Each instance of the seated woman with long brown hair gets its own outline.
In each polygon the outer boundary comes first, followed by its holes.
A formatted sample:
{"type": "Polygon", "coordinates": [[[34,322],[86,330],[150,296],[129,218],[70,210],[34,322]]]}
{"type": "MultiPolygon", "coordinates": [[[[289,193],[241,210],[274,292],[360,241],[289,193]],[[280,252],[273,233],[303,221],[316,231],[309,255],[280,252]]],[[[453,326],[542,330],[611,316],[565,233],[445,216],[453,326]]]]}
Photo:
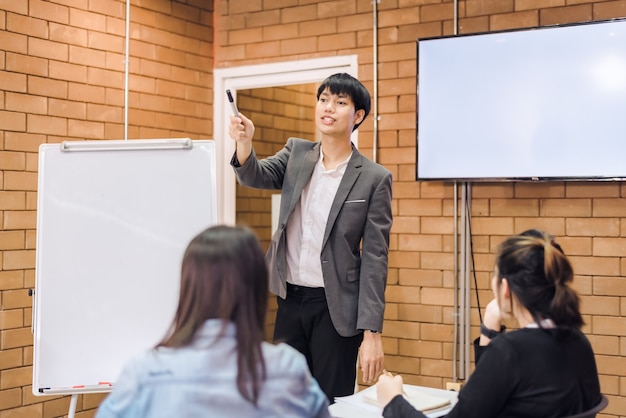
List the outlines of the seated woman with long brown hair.
{"type": "MultiPolygon", "coordinates": [[[[591,345],[580,329],[584,324],[579,308],[579,296],[569,285],[573,279],[573,269],[562,249],[549,234],[537,230],[530,230],[506,239],[498,248],[492,285],[495,298],[487,305],[480,336],[475,342],[476,368],[459,394],[458,402],[447,417],[479,418],[513,417],[520,418],[560,418],[586,411],[599,404],[602,399],[594,355],[591,345]],[[520,328],[509,332],[502,332],[502,319],[510,317],[516,320],[520,328]]],[[[385,373],[379,379],[377,386],[378,401],[386,405],[382,413],[385,418],[414,417],[426,417],[414,409],[402,395],[402,378],[385,373]]]]}
{"type": "Polygon", "coordinates": [[[255,235],[245,227],[214,226],[203,231],[190,242],[183,257],[181,276],[179,302],[170,331],[156,347],[136,357],[126,364],[112,392],[102,403],[97,413],[97,418],[124,417],[329,417],[327,398],[309,372],[305,358],[297,351],[285,344],[274,345],[264,341],[264,328],[268,299],[268,274],[263,252],[255,235]]]}

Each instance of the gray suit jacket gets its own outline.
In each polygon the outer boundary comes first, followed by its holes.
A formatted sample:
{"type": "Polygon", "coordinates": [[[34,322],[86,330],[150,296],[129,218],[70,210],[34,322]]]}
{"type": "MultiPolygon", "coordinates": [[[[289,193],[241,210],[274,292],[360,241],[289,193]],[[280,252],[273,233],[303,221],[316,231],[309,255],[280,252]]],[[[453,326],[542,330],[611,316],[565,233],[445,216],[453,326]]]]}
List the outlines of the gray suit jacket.
{"type": "MultiPolygon", "coordinates": [[[[389,235],[392,223],[391,203],[392,185],[392,175],[388,170],[364,157],[353,146],[353,153],[332,204],[325,231],[321,254],[321,260],[326,297],[332,321],[338,333],[343,336],[354,336],[362,330],[382,331],[388,263],[389,235]]],[[[270,291],[282,298],[286,296],[287,263],[286,258],[286,227],[306,185],[309,181],[320,153],[320,143],[290,137],[284,148],[273,156],[257,161],[255,150],[243,166],[239,165],[235,155],[231,161],[240,184],[253,188],[281,190],[281,201],[278,227],[272,239],[267,255],[270,272],[270,291]]]]}

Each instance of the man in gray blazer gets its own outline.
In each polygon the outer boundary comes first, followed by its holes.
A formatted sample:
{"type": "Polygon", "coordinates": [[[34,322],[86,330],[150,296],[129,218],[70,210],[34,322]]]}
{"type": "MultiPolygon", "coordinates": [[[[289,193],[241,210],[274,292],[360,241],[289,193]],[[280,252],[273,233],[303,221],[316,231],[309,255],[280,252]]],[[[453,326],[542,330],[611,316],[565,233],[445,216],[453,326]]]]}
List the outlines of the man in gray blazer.
{"type": "Polygon", "coordinates": [[[230,121],[229,134],[236,142],[236,150],[231,162],[240,184],[254,188],[282,190],[278,228],[273,237],[267,255],[270,271],[270,290],[278,296],[278,309],[273,340],[286,342],[305,354],[312,373],[331,401],[337,396],[353,394],[356,375],[356,362],[358,354],[364,383],[372,382],[382,373],[384,356],[381,341],[388,262],[389,234],[392,223],[391,202],[392,176],[388,170],[362,156],[351,142],[350,135],[364,120],[370,109],[370,97],[366,88],[352,76],[342,73],[329,76],[318,88],[315,121],[321,138],[319,143],[291,137],[281,151],[259,161],[252,147],[254,124],[241,113],[230,121]]]}

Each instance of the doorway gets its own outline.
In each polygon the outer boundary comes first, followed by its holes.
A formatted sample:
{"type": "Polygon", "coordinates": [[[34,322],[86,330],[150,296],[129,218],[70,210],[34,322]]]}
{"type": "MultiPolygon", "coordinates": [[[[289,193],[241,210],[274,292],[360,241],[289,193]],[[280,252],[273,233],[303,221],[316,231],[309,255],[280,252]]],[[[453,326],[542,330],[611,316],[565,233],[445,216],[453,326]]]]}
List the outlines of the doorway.
{"type": "MultiPolygon", "coordinates": [[[[217,191],[218,223],[235,225],[236,221],[236,181],[234,173],[229,163],[234,151],[234,143],[228,135],[228,119],[230,112],[225,90],[230,88],[236,100],[238,91],[254,91],[258,89],[285,86],[305,85],[313,83],[317,85],[328,76],[340,72],[345,72],[357,77],[358,73],[357,55],[341,56],[237,67],[214,69],[214,138],[216,147],[217,191]]],[[[353,132],[353,142],[357,144],[357,132],[353,132]]],[[[286,142],[287,137],[283,137],[282,143],[286,142]]],[[[244,109],[240,108],[240,112],[244,113],[244,109]]]]}

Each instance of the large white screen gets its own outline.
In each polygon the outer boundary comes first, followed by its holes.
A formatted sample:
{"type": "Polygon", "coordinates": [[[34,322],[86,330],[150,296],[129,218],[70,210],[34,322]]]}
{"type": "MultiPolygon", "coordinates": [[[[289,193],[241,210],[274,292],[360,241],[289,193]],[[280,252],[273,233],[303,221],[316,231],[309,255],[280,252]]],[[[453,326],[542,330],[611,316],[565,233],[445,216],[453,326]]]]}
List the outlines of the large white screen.
{"type": "Polygon", "coordinates": [[[418,112],[417,179],[424,180],[595,179],[626,178],[626,19],[573,25],[418,40],[418,112]]]}

